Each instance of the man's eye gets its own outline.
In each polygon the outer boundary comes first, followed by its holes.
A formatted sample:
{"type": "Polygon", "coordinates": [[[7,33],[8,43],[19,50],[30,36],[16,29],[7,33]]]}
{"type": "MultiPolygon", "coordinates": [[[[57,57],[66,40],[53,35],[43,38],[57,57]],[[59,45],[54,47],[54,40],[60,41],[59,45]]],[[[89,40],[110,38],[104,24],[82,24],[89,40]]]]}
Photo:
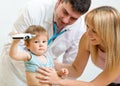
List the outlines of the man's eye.
{"type": "Polygon", "coordinates": [[[71,20],[73,21],[77,20],[77,18],[73,18],[72,16],[71,20]]]}
{"type": "Polygon", "coordinates": [[[68,15],[67,11],[64,9],[63,12],[65,15],[68,15]]]}

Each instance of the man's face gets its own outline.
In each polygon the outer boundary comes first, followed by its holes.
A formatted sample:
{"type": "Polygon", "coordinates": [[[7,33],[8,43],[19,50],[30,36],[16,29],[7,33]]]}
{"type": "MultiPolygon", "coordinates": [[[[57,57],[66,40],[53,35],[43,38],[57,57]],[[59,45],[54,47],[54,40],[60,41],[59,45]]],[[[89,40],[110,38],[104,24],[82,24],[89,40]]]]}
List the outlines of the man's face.
{"type": "Polygon", "coordinates": [[[70,25],[74,23],[80,16],[81,14],[72,10],[71,4],[68,2],[69,3],[62,2],[64,3],[60,2],[61,3],[57,4],[55,12],[55,20],[57,24],[57,27],[60,29],[64,28],[66,25],[70,25]]]}

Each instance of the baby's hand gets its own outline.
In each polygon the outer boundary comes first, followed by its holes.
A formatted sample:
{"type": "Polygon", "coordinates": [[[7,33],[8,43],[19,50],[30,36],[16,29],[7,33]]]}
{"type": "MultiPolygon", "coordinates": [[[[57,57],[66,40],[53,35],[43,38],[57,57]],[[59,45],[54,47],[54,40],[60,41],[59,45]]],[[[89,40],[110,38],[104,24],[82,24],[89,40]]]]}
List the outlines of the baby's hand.
{"type": "Polygon", "coordinates": [[[18,32],[10,32],[9,34],[13,40],[13,42],[19,42],[21,40],[16,38],[15,37],[15,36],[21,34],[18,32]]]}
{"type": "Polygon", "coordinates": [[[17,34],[21,34],[18,32],[10,32],[9,35],[12,36],[17,34]]]}
{"type": "Polygon", "coordinates": [[[58,75],[61,77],[67,77],[68,73],[69,75],[69,70],[66,68],[62,68],[59,72],[58,70],[58,75]]]}

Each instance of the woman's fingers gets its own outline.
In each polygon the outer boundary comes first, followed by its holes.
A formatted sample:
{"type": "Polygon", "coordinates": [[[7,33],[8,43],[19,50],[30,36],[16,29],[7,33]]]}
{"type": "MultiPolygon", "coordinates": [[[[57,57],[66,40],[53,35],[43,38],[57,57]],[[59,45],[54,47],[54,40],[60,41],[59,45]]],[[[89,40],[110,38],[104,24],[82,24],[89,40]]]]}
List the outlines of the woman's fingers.
{"type": "Polygon", "coordinates": [[[38,73],[36,77],[39,81],[39,82],[44,83],[52,84],[56,84],[56,81],[60,79],[57,74],[56,70],[53,68],[39,67],[37,71],[38,73]]]}
{"type": "Polygon", "coordinates": [[[36,76],[36,78],[39,79],[40,84],[41,83],[49,83],[47,84],[51,83],[49,81],[49,77],[45,76],[36,76]]]}
{"type": "Polygon", "coordinates": [[[48,69],[47,69],[40,67],[37,69],[38,74],[39,73],[47,76],[48,74],[48,69]]]}
{"type": "Polygon", "coordinates": [[[54,71],[56,71],[52,68],[40,67],[37,69],[37,72],[40,73],[40,75],[38,74],[37,77],[37,78],[48,79],[46,76],[50,76],[50,73],[54,71]],[[43,77],[41,77],[41,75],[42,74],[43,77]]]}
{"type": "Polygon", "coordinates": [[[54,70],[53,68],[49,68],[40,66],[38,69],[38,71],[39,73],[39,69],[45,71],[46,72],[50,72],[54,70]]]}

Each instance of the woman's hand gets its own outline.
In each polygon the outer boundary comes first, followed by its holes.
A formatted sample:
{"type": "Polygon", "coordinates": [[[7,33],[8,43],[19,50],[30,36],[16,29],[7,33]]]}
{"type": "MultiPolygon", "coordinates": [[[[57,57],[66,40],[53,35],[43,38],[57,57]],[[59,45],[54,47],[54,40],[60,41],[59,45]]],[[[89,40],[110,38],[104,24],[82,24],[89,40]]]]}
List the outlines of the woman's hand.
{"type": "Polygon", "coordinates": [[[40,83],[54,84],[58,84],[61,79],[58,75],[56,70],[53,68],[39,67],[37,71],[39,73],[43,75],[41,76],[37,75],[36,78],[39,79],[40,83]]]}

